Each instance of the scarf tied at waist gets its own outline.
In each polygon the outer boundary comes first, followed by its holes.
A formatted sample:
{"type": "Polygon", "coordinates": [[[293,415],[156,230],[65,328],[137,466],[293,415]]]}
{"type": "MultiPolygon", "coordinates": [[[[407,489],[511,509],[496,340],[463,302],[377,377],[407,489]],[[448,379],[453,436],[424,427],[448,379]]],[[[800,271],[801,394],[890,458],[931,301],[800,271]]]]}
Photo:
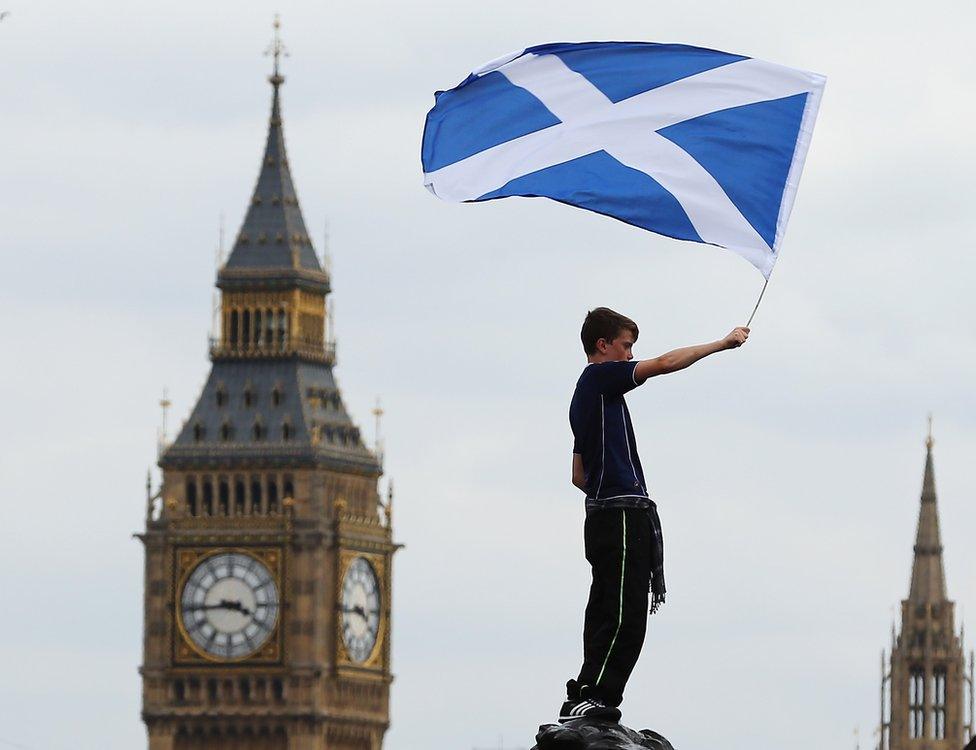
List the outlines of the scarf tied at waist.
{"type": "Polygon", "coordinates": [[[666,589],[664,571],[664,543],[662,526],[655,503],[647,497],[632,497],[615,499],[609,502],[594,499],[588,497],[586,503],[587,510],[614,508],[632,508],[645,510],[648,516],[651,533],[648,541],[650,548],[650,563],[649,592],[651,596],[649,614],[654,614],[665,602],[666,589]]]}

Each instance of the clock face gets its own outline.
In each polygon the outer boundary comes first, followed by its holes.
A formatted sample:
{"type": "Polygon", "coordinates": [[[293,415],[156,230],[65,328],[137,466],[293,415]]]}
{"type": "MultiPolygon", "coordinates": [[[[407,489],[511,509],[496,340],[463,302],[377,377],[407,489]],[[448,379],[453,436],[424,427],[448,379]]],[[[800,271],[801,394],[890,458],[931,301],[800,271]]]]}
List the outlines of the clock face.
{"type": "Polygon", "coordinates": [[[191,572],[182,590],[180,604],[183,628],[196,647],[209,655],[223,659],[242,659],[256,652],[271,636],[277,621],[279,605],[278,589],[271,572],[265,564],[251,555],[241,552],[218,553],[205,559],[191,572]]]}
{"type": "Polygon", "coordinates": [[[357,663],[364,663],[372,653],[377,640],[380,617],[380,596],[378,579],[372,566],[364,557],[355,557],[347,569],[342,583],[341,604],[341,617],[343,642],[350,659],[357,663]]]}

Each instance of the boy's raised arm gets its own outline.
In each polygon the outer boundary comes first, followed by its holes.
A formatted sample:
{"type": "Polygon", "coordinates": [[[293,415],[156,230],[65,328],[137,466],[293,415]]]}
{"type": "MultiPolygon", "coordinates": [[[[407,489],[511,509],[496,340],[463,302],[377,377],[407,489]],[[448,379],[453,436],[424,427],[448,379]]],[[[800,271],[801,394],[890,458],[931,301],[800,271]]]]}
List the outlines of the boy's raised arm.
{"type": "Polygon", "coordinates": [[[749,335],[749,329],[745,327],[736,327],[723,339],[708,343],[681,348],[668,352],[653,359],[643,360],[638,363],[634,371],[634,380],[639,384],[651,377],[678,371],[686,368],[701,359],[717,352],[739,347],[746,341],[749,335]]]}

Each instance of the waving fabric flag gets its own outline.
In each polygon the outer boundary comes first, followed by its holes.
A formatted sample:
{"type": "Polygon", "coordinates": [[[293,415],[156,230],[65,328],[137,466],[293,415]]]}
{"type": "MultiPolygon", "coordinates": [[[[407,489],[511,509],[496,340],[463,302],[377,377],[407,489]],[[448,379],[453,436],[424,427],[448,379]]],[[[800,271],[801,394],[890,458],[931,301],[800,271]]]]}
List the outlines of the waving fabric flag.
{"type": "Polygon", "coordinates": [[[682,45],[630,42],[556,43],[534,47],[483,66],[452,90],[435,93],[436,103],[427,116],[422,146],[425,185],[438,197],[450,201],[482,201],[511,196],[545,197],[594,211],[666,236],[725,247],[745,257],[768,278],[777,256],[796,192],[825,81],[822,76],[732,54],[682,45]]]}

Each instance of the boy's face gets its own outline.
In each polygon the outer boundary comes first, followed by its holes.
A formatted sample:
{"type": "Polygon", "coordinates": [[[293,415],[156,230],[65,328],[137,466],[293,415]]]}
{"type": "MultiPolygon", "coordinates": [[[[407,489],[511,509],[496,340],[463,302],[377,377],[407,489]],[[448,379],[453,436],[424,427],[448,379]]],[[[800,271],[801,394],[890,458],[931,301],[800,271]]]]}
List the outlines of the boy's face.
{"type": "Polygon", "coordinates": [[[633,359],[632,349],[635,342],[633,334],[628,330],[624,329],[619,332],[617,336],[611,342],[607,343],[605,339],[598,340],[597,344],[598,350],[603,357],[604,361],[628,361],[633,359]]]}

